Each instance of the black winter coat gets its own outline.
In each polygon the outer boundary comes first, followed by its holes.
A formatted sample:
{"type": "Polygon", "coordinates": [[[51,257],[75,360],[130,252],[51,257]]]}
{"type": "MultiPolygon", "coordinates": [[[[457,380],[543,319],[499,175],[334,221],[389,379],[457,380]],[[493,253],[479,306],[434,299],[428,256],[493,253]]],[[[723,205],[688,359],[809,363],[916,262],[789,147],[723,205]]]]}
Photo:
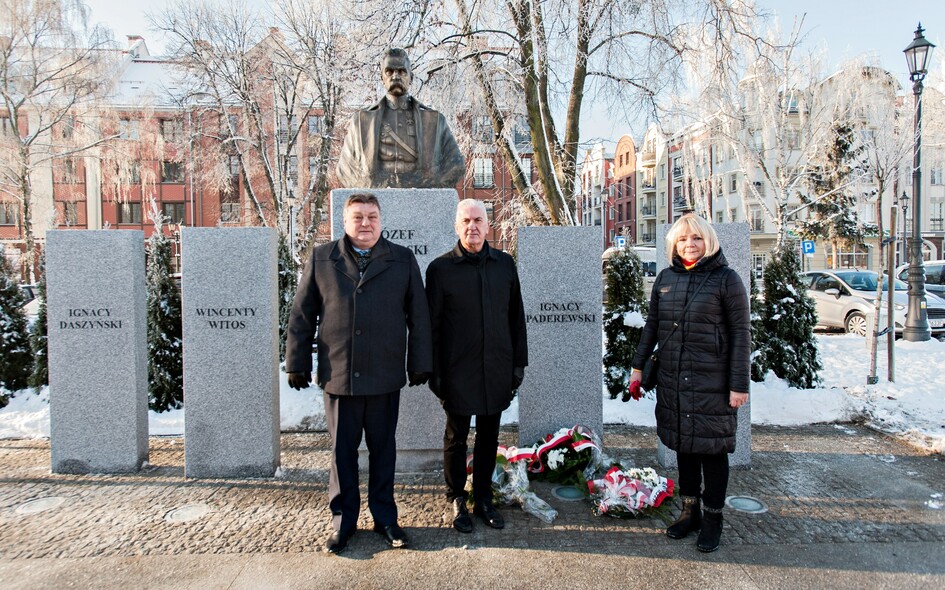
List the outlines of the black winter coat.
{"type": "Polygon", "coordinates": [[[316,381],[324,391],[337,395],[377,395],[400,390],[407,383],[406,372],[431,372],[432,358],[429,314],[418,263],[411,250],[381,238],[374,246],[370,263],[361,277],[348,242],[343,238],[314,248],[301,278],[289,319],[285,364],[287,372],[310,372],[312,368],[312,341],[317,329],[318,361],[316,381]]]}
{"type": "Polygon", "coordinates": [[[668,448],[685,453],[716,454],[734,452],[737,410],[729,406],[730,392],[748,393],[750,385],[750,357],[751,345],[749,300],[741,278],[730,268],[721,251],[700,261],[693,269],[686,270],[679,258],[674,256],[674,264],[660,272],[653,285],[646,324],[632,364],[634,368],[641,368],[658,343],[663,343],[676,322],[678,326],[664,346],[660,346],[656,414],[658,437],[668,448]],[[709,276],[683,318],[679,315],[707,272],[709,276]]]}
{"type": "Polygon", "coordinates": [[[527,366],[527,346],[525,317],[518,274],[512,257],[485,244],[482,257],[478,259],[467,256],[457,241],[455,248],[431,262],[426,271],[426,286],[431,318],[433,339],[434,371],[431,388],[449,412],[462,415],[492,415],[507,409],[512,401],[513,368],[527,366]]]}

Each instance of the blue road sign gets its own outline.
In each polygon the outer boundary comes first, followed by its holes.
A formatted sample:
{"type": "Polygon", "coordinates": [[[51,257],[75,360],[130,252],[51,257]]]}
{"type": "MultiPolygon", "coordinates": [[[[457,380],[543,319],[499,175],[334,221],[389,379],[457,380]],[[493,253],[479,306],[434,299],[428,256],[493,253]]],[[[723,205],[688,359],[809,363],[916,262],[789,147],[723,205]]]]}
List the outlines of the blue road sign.
{"type": "Polygon", "coordinates": [[[802,250],[805,255],[813,255],[815,252],[815,242],[812,240],[802,240],[802,250]]]}
{"type": "Polygon", "coordinates": [[[615,236],[614,242],[614,246],[618,248],[625,248],[627,243],[626,236],[615,236]]]}

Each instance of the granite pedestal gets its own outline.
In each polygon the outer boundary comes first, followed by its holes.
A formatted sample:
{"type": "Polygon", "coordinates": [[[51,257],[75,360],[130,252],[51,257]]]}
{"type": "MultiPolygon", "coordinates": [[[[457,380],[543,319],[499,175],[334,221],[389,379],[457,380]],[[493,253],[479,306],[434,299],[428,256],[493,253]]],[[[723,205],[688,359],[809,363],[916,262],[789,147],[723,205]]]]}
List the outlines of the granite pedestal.
{"type": "MultiPolygon", "coordinates": [[[[738,273],[744,283],[746,292],[750,292],[751,263],[750,232],[748,222],[713,224],[719,240],[722,251],[730,267],[738,273]]],[[[737,417],[736,450],[730,457],[730,467],[748,469],[751,465],[751,395],[749,401],[739,408],[737,417]]],[[[670,227],[667,223],[657,227],[656,250],[657,273],[668,265],[666,256],[665,237],[670,227]]],[[[676,453],[658,441],[657,455],[659,463],[665,468],[676,469],[676,453]]]]}
{"type": "Polygon", "coordinates": [[[200,478],[271,477],[280,463],[280,422],[278,366],[277,234],[272,228],[184,228],[181,235],[182,264],[183,349],[185,424],[185,476],[200,478]]]}
{"type": "Polygon", "coordinates": [[[51,467],[54,473],[117,473],[137,471],[148,458],[148,373],[144,237],[142,231],[91,231],[56,230],[47,232],[46,259],[47,287],[51,467]]]}
{"type": "MultiPolygon", "coordinates": [[[[458,199],[456,190],[450,189],[335,189],[331,194],[332,239],[340,239],[344,234],[342,210],[344,202],[351,194],[368,192],[377,196],[381,209],[382,235],[391,242],[410,248],[416,256],[422,276],[431,261],[451,249],[458,239],[453,228],[458,199]]],[[[445,414],[436,396],[425,386],[406,387],[402,390],[397,435],[397,471],[402,472],[424,471],[442,468],[442,443],[445,426],[445,414]]],[[[362,468],[366,465],[366,451],[362,448],[361,458],[362,468]]]]}
{"type": "Polygon", "coordinates": [[[525,227],[518,230],[518,268],[521,282],[528,334],[529,360],[524,383],[519,390],[519,436],[521,445],[529,445],[545,435],[564,427],[587,426],[602,436],[602,288],[600,227],[525,227]]]}

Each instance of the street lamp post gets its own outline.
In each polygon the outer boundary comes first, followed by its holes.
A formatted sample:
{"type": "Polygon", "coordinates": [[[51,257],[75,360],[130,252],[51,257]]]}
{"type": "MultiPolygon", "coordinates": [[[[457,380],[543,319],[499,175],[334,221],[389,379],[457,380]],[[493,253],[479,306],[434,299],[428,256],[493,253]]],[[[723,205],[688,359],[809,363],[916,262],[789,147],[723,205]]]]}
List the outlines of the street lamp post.
{"type": "Polygon", "coordinates": [[[914,84],[913,88],[915,109],[914,161],[913,166],[913,226],[910,244],[911,249],[908,279],[908,308],[903,337],[906,341],[927,341],[931,339],[931,334],[927,316],[924,266],[922,253],[921,228],[922,219],[920,150],[921,146],[921,96],[929,59],[934,45],[924,38],[921,22],[916,30],[914,40],[904,51],[910,73],[910,79],[914,84]]]}
{"type": "Polygon", "coordinates": [[[908,202],[910,198],[904,190],[900,199],[903,223],[902,238],[901,242],[902,244],[900,259],[901,263],[905,263],[908,259],[908,239],[909,235],[908,218],[908,202]]]}

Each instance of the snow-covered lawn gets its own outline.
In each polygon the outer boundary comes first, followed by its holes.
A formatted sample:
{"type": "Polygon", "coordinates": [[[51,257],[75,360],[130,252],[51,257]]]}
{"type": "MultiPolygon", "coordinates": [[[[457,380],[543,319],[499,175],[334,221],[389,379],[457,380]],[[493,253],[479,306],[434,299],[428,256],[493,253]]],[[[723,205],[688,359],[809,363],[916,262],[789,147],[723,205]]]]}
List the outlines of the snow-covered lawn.
{"type": "MultiPolygon", "coordinates": [[[[751,407],[753,424],[783,425],[846,422],[860,417],[880,430],[899,436],[932,451],[945,454],[945,343],[934,340],[918,343],[900,341],[896,343],[896,382],[887,382],[886,350],[880,350],[878,372],[881,381],[875,385],[866,385],[869,365],[869,354],[863,338],[850,335],[818,335],[817,339],[824,368],[822,372],[823,384],[821,388],[809,390],[794,389],[770,374],[764,382],[752,384],[751,407]]],[[[0,409],[0,438],[35,438],[49,436],[48,389],[38,395],[25,391],[18,393],[6,408],[0,409]]],[[[283,430],[294,430],[307,423],[321,423],[323,415],[321,392],[315,388],[299,392],[289,388],[283,373],[281,379],[281,425],[283,430]]],[[[619,400],[612,400],[604,393],[604,422],[654,426],[653,401],[649,399],[624,403],[619,400]]],[[[149,422],[151,435],[178,435],[183,433],[184,410],[159,413],[149,412],[149,422]]],[[[504,424],[517,423],[519,406],[514,401],[512,407],[502,415],[504,424]]]]}

